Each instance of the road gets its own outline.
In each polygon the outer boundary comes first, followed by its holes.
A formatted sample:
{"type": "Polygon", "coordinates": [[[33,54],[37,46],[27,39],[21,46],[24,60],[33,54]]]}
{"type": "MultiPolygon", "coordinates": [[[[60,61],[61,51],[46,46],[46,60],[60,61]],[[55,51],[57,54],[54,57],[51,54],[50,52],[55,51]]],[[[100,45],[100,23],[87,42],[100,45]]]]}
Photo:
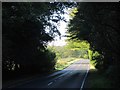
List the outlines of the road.
{"type": "Polygon", "coordinates": [[[47,76],[37,77],[31,80],[26,81],[22,83],[17,84],[9,87],[10,88],[78,88],[80,90],[80,88],[82,89],[84,86],[85,79],[87,75],[87,73],[89,70],[89,61],[88,59],[84,60],[85,59],[81,60],[80,60],[74,63],[65,69],[61,71],[55,72],[47,76]]]}

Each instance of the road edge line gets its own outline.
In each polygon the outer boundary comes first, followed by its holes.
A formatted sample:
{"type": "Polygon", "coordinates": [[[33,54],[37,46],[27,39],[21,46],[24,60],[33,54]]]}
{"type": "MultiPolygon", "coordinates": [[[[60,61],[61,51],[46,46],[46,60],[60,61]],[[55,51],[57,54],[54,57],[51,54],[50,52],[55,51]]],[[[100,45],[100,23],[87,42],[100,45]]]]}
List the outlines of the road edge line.
{"type": "Polygon", "coordinates": [[[84,78],[82,84],[80,88],[80,90],[82,90],[85,83],[85,81],[89,71],[89,66],[91,65],[88,65],[88,68],[84,78]]]}

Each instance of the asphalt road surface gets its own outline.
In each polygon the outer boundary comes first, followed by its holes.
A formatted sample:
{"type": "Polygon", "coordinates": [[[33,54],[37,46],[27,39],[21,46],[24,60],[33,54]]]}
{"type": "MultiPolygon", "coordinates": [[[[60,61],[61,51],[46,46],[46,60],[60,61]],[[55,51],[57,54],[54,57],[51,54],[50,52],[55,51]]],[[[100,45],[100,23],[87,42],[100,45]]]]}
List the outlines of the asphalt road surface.
{"type": "Polygon", "coordinates": [[[88,71],[89,71],[89,60],[87,59],[83,59],[78,61],[77,61],[65,69],[64,70],[53,73],[47,76],[37,77],[31,80],[25,81],[25,82],[14,85],[13,85],[7,88],[79,88],[77,89],[82,90],[82,88],[84,88],[85,79],[86,79],[88,71]]]}

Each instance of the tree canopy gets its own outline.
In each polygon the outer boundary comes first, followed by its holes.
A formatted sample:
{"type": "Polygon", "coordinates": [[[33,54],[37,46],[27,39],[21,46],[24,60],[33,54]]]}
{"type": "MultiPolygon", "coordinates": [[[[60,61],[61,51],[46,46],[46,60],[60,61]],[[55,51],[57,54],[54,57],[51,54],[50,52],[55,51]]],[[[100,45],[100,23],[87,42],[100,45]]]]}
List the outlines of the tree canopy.
{"type": "Polygon", "coordinates": [[[65,21],[65,18],[61,15],[65,13],[64,9],[67,8],[71,7],[75,4],[71,3],[49,2],[44,2],[40,3],[36,2],[5,2],[3,3],[2,4],[2,28],[3,30],[2,34],[3,44],[3,73],[23,71],[26,72],[45,71],[45,70],[49,71],[49,70],[54,68],[55,60],[55,53],[51,52],[50,51],[46,49],[47,43],[49,41],[53,40],[56,35],[60,35],[60,32],[58,31],[57,24],[60,20],[65,21]]]}
{"type": "Polygon", "coordinates": [[[69,24],[69,28],[68,32],[69,32],[72,39],[77,39],[75,38],[82,40],[86,40],[90,43],[90,47],[93,52],[97,51],[99,53],[96,58],[94,58],[96,61],[96,67],[99,69],[106,70],[112,66],[113,66],[117,67],[115,71],[118,72],[119,72],[118,68],[119,68],[120,61],[118,60],[120,59],[119,56],[120,46],[119,48],[120,42],[120,24],[119,26],[120,20],[120,11],[119,13],[120,7],[120,3],[96,3],[98,2],[94,3],[90,2],[92,3],[77,3],[77,11],[78,11],[70,22],[69,24]]]}

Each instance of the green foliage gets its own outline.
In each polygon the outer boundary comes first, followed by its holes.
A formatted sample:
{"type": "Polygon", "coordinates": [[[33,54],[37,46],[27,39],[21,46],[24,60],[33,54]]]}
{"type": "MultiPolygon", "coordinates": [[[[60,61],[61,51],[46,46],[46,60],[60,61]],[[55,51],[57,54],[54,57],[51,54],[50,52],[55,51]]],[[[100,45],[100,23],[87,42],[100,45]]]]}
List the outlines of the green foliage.
{"type": "Polygon", "coordinates": [[[3,33],[2,31],[3,47],[3,54],[2,59],[3,59],[2,63],[3,67],[3,73],[5,78],[10,73],[14,74],[27,73],[38,72],[49,71],[54,68],[55,60],[55,54],[52,52],[47,50],[46,48],[48,41],[52,41],[53,39],[56,35],[60,35],[60,33],[57,28],[57,23],[62,20],[63,21],[65,21],[63,14],[65,13],[64,9],[73,6],[73,3],[69,3],[52,2],[54,3],[46,2],[41,3],[29,2],[3,2],[2,5],[2,25],[3,33]],[[14,71],[13,69],[14,67],[14,71]]]}
{"type": "MultiPolygon", "coordinates": [[[[89,56],[91,60],[93,60],[92,59],[96,61],[96,68],[103,71],[107,71],[111,66],[119,66],[120,61],[118,60],[120,59],[119,55],[120,47],[119,48],[120,42],[120,31],[119,29],[120,27],[118,23],[120,23],[120,14],[119,9],[120,11],[120,7],[119,3],[77,3],[77,11],[78,11],[70,22],[68,26],[70,26],[69,27],[68,31],[71,37],[71,39],[86,40],[90,43],[90,48],[93,52],[93,57],[91,57],[92,55],[92,53],[89,53],[89,56]],[[97,54],[96,52],[97,50],[97,54]]],[[[115,68],[118,69],[114,71],[119,71],[119,70],[119,68],[115,68]]],[[[117,75],[116,76],[117,78],[117,75]]]]}
{"type": "Polygon", "coordinates": [[[92,53],[93,55],[93,51],[89,49],[88,52],[89,59],[92,60],[92,55],[93,57],[92,53]]]}
{"type": "Polygon", "coordinates": [[[71,64],[78,60],[81,60],[78,58],[69,57],[71,58],[66,58],[58,59],[56,64],[55,67],[56,70],[62,70],[69,66],[71,64]]]}
{"type": "Polygon", "coordinates": [[[75,50],[80,49],[88,49],[89,47],[89,43],[88,43],[85,41],[73,40],[69,40],[68,38],[67,42],[67,46],[66,47],[70,49],[77,49],[75,50]]]}
{"type": "Polygon", "coordinates": [[[65,68],[74,62],[78,60],[80,60],[80,58],[83,58],[88,59],[88,54],[89,44],[87,42],[83,41],[75,41],[69,40],[68,39],[67,44],[66,46],[48,46],[48,49],[55,52],[56,54],[57,61],[55,66],[56,70],[61,70],[65,68]]]}
{"type": "Polygon", "coordinates": [[[48,48],[56,53],[56,57],[59,59],[64,58],[74,57],[75,58],[88,58],[88,52],[89,44],[87,42],[83,41],[75,41],[77,42],[73,41],[68,41],[66,46],[48,46],[48,48]]]}
{"type": "Polygon", "coordinates": [[[55,69],[55,64],[56,64],[56,54],[53,51],[47,50],[45,51],[45,58],[44,58],[45,63],[43,65],[45,65],[45,67],[44,68],[46,68],[46,71],[49,71],[55,69]],[[46,60],[46,61],[45,60],[46,60]]]}
{"type": "Polygon", "coordinates": [[[63,46],[48,46],[48,50],[49,49],[55,52],[56,54],[57,59],[64,58],[66,57],[66,48],[63,46]]]}
{"type": "Polygon", "coordinates": [[[78,11],[76,7],[75,7],[71,9],[70,12],[70,17],[73,18],[78,11]]]}
{"type": "Polygon", "coordinates": [[[103,66],[103,60],[104,60],[102,55],[100,54],[96,51],[94,53],[93,51],[92,60],[96,62],[94,64],[96,68],[100,70],[101,69],[102,71],[104,67],[103,66]]]}
{"type": "Polygon", "coordinates": [[[86,59],[88,59],[88,54],[84,54],[83,58],[86,59]]]}
{"type": "Polygon", "coordinates": [[[85,41],[73,40],[67,40],[67,43],[66,48],[70,50],[72,50],[73,53],[71,54],[75,57],[86,58],[88,58],[88,57],[89,43],[85,41]]]}
{"type": "Polygon", "coordinates": [[[78,9],[78,11],[71,21],[70,20],[69,28],[68,32],[69,32],[73,40],[75,38],[82,40],[87,40],[90,44],[90,46],[93,51],[98,51],[102,56],[103,54],[104,58],[103,63],[106,68],[108,63],[110,63],[111,60],[109,60],[112,54],[112,57],[114,57],[114,59],[115,62],[117,58],[115,58],[116,56],[113,55],[118,54],[119,49],[120,49],[118,45],[119,45],[120,38],[119,35],[120,33],[118,29],[119,28],[118,24],[120,19],[119,17],[115,17],[119,15],[118,9],[119,11],[119,4],[117,3],[78,3],[77,11],[78,9]],[[98,6],[99,4],[99,8],[98,6]],[[108,14],[109,12],[109,16],[108,14]],[[111,20],[112,18],[112,22],[111,20]]]}

